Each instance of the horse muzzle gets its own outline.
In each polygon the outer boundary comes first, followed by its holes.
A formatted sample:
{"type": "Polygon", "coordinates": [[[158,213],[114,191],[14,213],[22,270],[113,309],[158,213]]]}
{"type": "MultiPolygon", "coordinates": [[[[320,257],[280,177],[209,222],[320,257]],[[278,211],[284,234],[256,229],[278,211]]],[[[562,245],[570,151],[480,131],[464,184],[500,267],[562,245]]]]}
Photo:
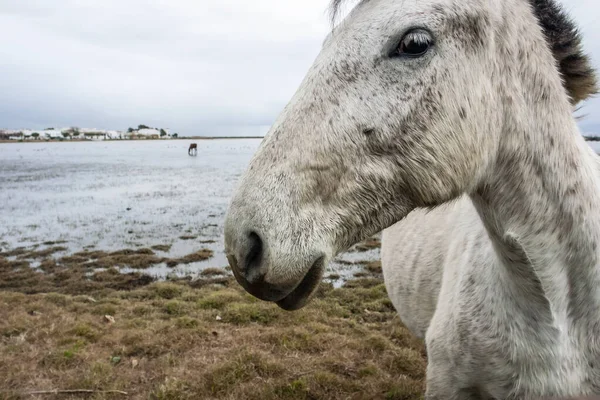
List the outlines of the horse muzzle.
{"type": "Polygon", "coordinates": [[[325,267],[325,257],[321,255],[315,258],[309,268],[300,265],[295,268],[286,265],[285,268],[274,268],[272,262],[265,254],[265,244],[263,240],[257,233],[253,232],[241,238],[233,237],[235,230],[230,227],[226,227],[226,254],[233,273],[238,283],[250,294],[264,301],[274,302],[283,309],[290,311],[299,309],[305,306],[321,281],[325,267]],[[300,279],[288,278],[297,275],[291,271],[305,271],[300,279]],[[279,276],[283,275],[286,279],[274,279],[274,270],[280,271],[279,276]],[[280,273],[287,269],[289,273],[280,273]]]}

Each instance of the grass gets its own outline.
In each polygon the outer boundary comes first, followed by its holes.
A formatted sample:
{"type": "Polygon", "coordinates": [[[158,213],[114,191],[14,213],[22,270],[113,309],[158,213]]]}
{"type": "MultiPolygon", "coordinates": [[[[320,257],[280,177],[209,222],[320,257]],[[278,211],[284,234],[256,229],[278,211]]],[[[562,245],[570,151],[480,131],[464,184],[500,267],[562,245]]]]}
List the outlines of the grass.
{"type": "Polygon", "coordinates": [[[381,246],[381,241],[378,237],[373,237],[366,240],[355,245],[351,250],[351,251],[362,252],[366,252],[373,249],[380,248],[381,246]]]}
{"type": "Polygon", "coordinates": [[[59,252],[63,252],[69,250],[65,247],[59,246],[54,246],[56,247],[51,247],[41,250],[33,251],[19,255],[19,258],[23,258],[24,259],[28,258],[33,259],[45,258],[49,257],[49,256],[59,252]]]}
{"type": "Polygon", "coordinates": [[[382,273],[382,268],[381,261],[371,261],[373,262],[369,262],[365,265],[365,269],[369,272],[374,273],[382,273]]]}
{"type": "Polygon", "coordinates": [[[155,245],[150,248],[153,250],[164,252],[169,252],[172,246],[172,245],[168,244],[170,245],[155,245]]]}
{"type": "MultiPolygon", "coordinates": [[[[127,249],[109,253],[102,251],[86,251],[55,258],[56,253],[66,251],[65,247],[51,247],[43,250],[32,250],[24,248],[3,251],[0,255],[0,289],[21,291],[29,294],[53,291],[72,294],[88,294],[93,291],[106,289],[121,290],[132,289],[149,283],[154,279],[140,272],[121,274],[118,269],[125,267],[141,271],[158,264],[164,263],[171,267],[210,259],[214,255],[211,250],[203,249],[180,258],[174,259],[157,256],[152,249],[127,249]],[[29,267],[35,261],[39,261],[38,271],[29,267]]],[[[207,283],[217,283],[223,279],[223,274],[217,274],[217,269],[210,269],[195,285],[199,287],[207,283]]]]}
{"type": "MultiPolygon", "coordinates": [[[[0,291],[0,374],[3,378],[0,389],[12,398],[26,398],[23,392],[54,389],[119,390],[127,392],[132,399],[310,399],[382,398],[411,400],[421,398],[425,368],[423,344],[413,338],[390,307],[382,284],[368,287],[357,285],[335,289],[323,284],[316,299],[304,309],[291,313],[250,297],[231,279],[226,288],[210,287],[195,289],[181,283],[155,283],[130,291],[108,290],[91,302],[84,297],[50,293],[30,295],[0,291]],[[103,320],[107,311],[116,318],[114,325],[103,320]],[[368,304],[372,311],[364,311],[368,304]]],[[[112,398],[110,394],[97,393],[93,398],[112,398]]]]}
{"type": "Polygon", "coordinates": [[[202,276],[210,277],[214,276],[218,276],[227,275],[227,273],[225,270],[217,268],[206,268],[199,274],[202,276]]]}
{"type": "Polygon", "coordinates": [[[153,255],[143,254],[118,254],[114,255],[110,255],[90,262],[90,265],[94,268],[128,267],[134,269],[145,269],[157,264],[163,263],[163,258],[157,257],[153,255]]]}
{"type": "MultiPolygon", "coordinates": [[[[43,273],[15,266],[19,262],[0,257],[0,398],[21,399],[32,398],[24,393],[37,390],[97,390],[85,398],[102,399],[116,398],[106,391],[125,391],[131,399],[384,399],[415,400],[422,398],[426,360],[423,344],[402,325],[389,299],[381,279],[373,276],[352,280],[337,290],[323,282],[309,306],[293,313],[284,311],[272,304],[260,301],[243,291],[233,278],[222,275],[223,269],[209,270],[200,281],[185,280],[155,283],[141,272],[124,276],[112,268],[91,275],[76,261],[78,257],[88,262],[110,257],[150,256],[154,254],[124,251],[115,253],[90,252],[71,256],[75,261],[65,267],[60,261],[44,261],[49,272],[43,273]],[[113,324],[105,315],[114,317],[113,324]]],[[[47,398],[82,398],[83,394],[70,396],[66,394],[47,398]]]]}
{"type": "Polygon", "coordinates": [[[10,250],[8,250],[0,252],[0,257],[11,257],[20,256],[29,252],[28,251],[25,247],[18,247],[18,248],[10,250]]]}
{"type": "Polygon", "coordinates": [[[197,239],[198,236],[192,235],[184,235],[179,237],[180,240],[192,240],[197,239]]]}
{"type": "Polygon", "coordinates": [[[154,279],[139,272],[124,274],[120,273],[118,269],[112,267],[105,270],[94,272],[90,263],[81,264],[82,259],[71,255],[66,262],[63,258],[57,262],[53,260],[47,259],[41,262],[39,272],[30,267],[29,262],[24,260],[11,261],[0,256],[0,290],[20,292],[30,294],[51,292],[76,295],[91,295],[108,290],[130,290],[150,284],[154,279]],[[77,263],[72,259],[76,257],[77,263]]]}
{"type": "Polygon", "coordinates": [[[60,244],[64,244],[68,242],[67,241],[61,240],[59,241],[47,241],[42,243],[43,245],[48,246],[52,246],[60,244]]]}
{"type": "Polygon", "coordinates": [[[180,264],[190,264],[190,263],[202,261],[210,259],[213,255],[213,251],[208,249],[203,249],[199,251],[185,256],[181,258],[175,259],[166,260],[166,264],[170,267],[174,267],[180,264]]]}

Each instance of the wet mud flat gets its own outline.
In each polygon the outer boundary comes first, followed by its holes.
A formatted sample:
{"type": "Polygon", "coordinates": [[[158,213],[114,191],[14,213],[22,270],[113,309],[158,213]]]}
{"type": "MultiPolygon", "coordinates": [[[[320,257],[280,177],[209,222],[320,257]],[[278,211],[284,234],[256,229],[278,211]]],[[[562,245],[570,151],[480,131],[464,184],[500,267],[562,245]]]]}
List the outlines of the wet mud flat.
{"type": "MultiPolygon", "coordinates": [[[[0,247],[0,290],[16,291],[28,294],[51,292],[70,294],[83,294],[105,288],[117,290],[129,290],[158,281],[167,281],[171,282],[184,281],[195,287],[227,281],[232,275],[230,267],[222,264],[220,259],[214,257],[214,252],[199,241],[194,251],[179,257],[169,256],[170,245],[155,245],[147,248],[125,249],[115,251],[85,250],[71,254],[65,241],[50,241],[27,247],[10,248],[0,247]]],[[[352,247],[349,251],[337,258],[328,269],[324,281],[335,287],[342,287],[349,279],[362,278],[382,279],[381,262],[372,258],[378,254],[380,246],[379,237],[373,237],[352,247]]]]}
{"type": "MultiPolygon", "coordinates": [[[[153,251],[131,257],[103,257],[103,261],[73,259],[70,264],[81,271],[79,264],[85,264],[86,274],[101,273],[91,267],[108,268],[111,261],[122,272],[135,274],[141,269],[155,279],[195,277],[205,269],[226,267],[227,263],[223,250],[223,222],[231,195],[240,177],[260,143],[257,139],[241,140],[214,140],[198,142],[198,157],[189,157],[186,152],[191,140],[157,141],[0,144],[0,249],[5,252],[23,248],[25,252],[48,251],[59,246],[54,258],[71,257],[87,257],[94,253],[113,253],[129,249],[134,252],[153,251]],[[202,249],[211,250],[212,257],[174,265],[172,261],[187,257],[202,249]]],[[[348,252],[332,262],[327,272],[330,281],[339,287],[347,279],[363,272],[363,261],[378,262],[380,249],[373,248],[363,252],[348,252]]],[[[38,269],[39,257],[30,261],[30,265],[38,269]]]]}

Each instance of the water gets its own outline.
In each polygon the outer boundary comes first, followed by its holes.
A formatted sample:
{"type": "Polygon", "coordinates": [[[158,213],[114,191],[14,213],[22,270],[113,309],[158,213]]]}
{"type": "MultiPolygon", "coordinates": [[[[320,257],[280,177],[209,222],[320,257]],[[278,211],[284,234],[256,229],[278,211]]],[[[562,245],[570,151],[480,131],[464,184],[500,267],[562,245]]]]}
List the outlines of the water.
{"type": "Polygon", "coordinates": [[[191,140],[151,141],[0,144],[0,241],[10,248],[33,245],[49,241],[64,241],[71,252],[92,248],[107,251],[164,244],[172,245],[170,256],[179,257],[207,246],[216,252],[211,264],[221,267],[227,264],[222,249],[223,221],[230,197],[237,181],[259,145],[260,139],[243,140],[210,140],[198,141],[198,157],[189,157],[186,152],[191,140]],[[197,236],[192,240],[180,240],[182,236],[197,236]],[[216,243],[199,245],[199,241],[215,241],[216,243]]]}
{"type": "MultiPolygon", "coordinates": [[[[32,246],[51,241],[64,241],[69,253],[90,249],[109,251],[158,245],[172,245],[170,251],[159,255],[177,258],[206,247],[214,251],[214,257],[207,261],[171,269],[159,264],[146,272],[163,278],[167,274],[188,275],[207,267],[223,267],[227,265],[223,250],[223,222],[230,198],[240,177],[260,143],[260,139],[242,139],[237,140],[198,140],[198,156],[190,157],[186,152],[192,140],[35,143],[20,143],[0,144],[0,247],[14,248],[32,246]]],[[[344,276],[359,271],[362,267],[332,263],[329,272],[344,276]]],[[[351,259],[377,259],[379,254],[378,250],[371,254],[342,256],[351,259]]]]}
{"type": "Polygon", "coordinates": [[[589,141],[587,142],[586,142],[595,152],[600,154],[600,142],[595,142],[597,141],[591,142],[593,141],[589,141]]]}
{"type": "MultiPolygon", "coordinates": [[[[63,241],[68,250],[60,255],[90,249],[108,251],[168,244],[172,246],[168,253],[158,252],[160,256],[177,258],[206,247],[214,251],[214,257],[207,261],[170,268],[160,264],[148,269],[146,273],[162,278],[172,274],[177,276],[192,275],[207,267],[225,267],[227,263],[223,250],[223,223],[229,200],[237,182],[260,143],[259,139],[198,140],[198,155],[192,158],[186,154],[191,140],[39,143],[20,143],[0,144],[0,248],[28,247],[51,241],[63,241]]],[[[379,248],[365,253],[345,253],[338,258],[347,262],[331,262],[326,275],[337,274],[342,279],[332,280],[336,286],[363,268],[360,262],[379,259],[379,248]]],[[[600,152],[600,142],[587,142],[596,152],[600,152]]]]}

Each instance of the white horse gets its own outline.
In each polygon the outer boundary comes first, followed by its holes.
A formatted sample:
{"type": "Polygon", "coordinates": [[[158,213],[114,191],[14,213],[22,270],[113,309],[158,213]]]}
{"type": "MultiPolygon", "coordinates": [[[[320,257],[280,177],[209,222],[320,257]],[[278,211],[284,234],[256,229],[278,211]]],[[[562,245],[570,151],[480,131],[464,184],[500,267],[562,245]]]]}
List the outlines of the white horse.
{"type": "Polygon", "coordinates": [[[596,79],[574,25],[553,0],[363,0],[333,31],[294,97],[282,112],[250,164],[231,203],[225,227],[226,251],[238,282],[250,293],[290,311],[305,306],[320,281],[327,262],[351,245],[385,228],[382,252],[384,275],[389,294],[403,321],[416,335],[425,337],[428,353],[427,400],[534,399],[543,397],[600,394],[600,161],[581,136],[573,115],[573,106],[596,92],[596,79]]]}

